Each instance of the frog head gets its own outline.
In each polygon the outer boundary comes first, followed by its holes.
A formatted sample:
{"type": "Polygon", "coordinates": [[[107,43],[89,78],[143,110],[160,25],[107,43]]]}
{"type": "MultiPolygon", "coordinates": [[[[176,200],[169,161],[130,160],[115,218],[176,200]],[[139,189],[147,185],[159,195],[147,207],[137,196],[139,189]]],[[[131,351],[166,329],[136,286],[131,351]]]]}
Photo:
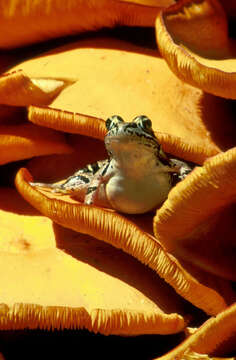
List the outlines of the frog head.
{"type": "Polygon", "coordinates": [[[128,152],[136,152],[141,158],[147,152],[155,156],[158,162],[160,162],[164,165],[169,165],[169,161],[156,137],[152,128],[152,122],[148,117],[144,115],[136,116],[132,122],[125,122],[121,117],[117,115],[113,115],[106,120],[106,127],[108,131],[105,137],[105,145],[109,155],[114,157],[115,155],[128,152]]]}

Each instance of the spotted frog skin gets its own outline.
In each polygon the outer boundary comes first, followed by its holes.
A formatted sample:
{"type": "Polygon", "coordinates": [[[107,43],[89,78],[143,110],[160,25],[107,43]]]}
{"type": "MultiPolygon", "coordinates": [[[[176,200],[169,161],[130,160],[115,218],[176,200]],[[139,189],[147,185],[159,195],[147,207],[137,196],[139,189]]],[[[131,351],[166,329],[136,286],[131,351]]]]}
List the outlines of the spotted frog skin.
{"type": "Polygon", "coordinates": [[[182,161],[175,159],[169,159],[163,151],[152,129],[152,124],[150,119],[143,115],[135,117],[132,122],[126,122],[119,116],[115,115],[107,119],[106,126],[108,131],[105,137],[105,144],[109,157],[108,159],[96,162],[80,169],[62,183],[47,184],[41,183],[31,183],[31,185],[45,188],[56,193],[69,195],[87,204],[92,204],[103,207],[111,208],[123,213],[132,214],[138,214],[147,212],[160,206],[166,199],[170,190],[175,182],[183,179],[188,173],[192,171],[192,167],[182,161]]]}

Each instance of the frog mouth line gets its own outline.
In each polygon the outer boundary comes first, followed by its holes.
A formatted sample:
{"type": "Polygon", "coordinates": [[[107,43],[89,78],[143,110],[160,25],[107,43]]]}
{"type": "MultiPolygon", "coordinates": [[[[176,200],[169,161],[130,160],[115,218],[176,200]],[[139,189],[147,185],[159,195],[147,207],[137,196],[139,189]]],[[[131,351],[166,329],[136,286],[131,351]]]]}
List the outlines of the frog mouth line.
{"type": "Polygon", "coordinates": [[[138,134],[131,135],[124,134],[122,135],[114,136],[110,135],[105,137],[105,143],[108,144],[112,142],[129,143],[134,142],[138,145],[146,145],[150,147],[154,147],[159,148],[159,145],[157,141],[150,137],[150,138],[145,135],[136,135],[138,134]]]}

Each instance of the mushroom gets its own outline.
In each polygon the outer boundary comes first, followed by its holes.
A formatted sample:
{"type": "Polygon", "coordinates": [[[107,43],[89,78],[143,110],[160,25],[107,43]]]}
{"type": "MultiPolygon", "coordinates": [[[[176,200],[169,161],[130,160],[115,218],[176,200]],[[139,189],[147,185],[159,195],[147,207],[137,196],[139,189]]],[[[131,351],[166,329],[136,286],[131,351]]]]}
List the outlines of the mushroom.
{"type": "Polygon", "coordinates": [[[226,15],[222,6],[217,0],[207,0],[201,1],[195,0],[182,0],[170,7],[160,13],[156,20],[156,36],[159,49],[172,71],[182,80],[207,92],[221,97],[235,99],[236,95],[235,80],[236,82],[235,62],[235,42],[228,37],[228,25],[226,15]]]}

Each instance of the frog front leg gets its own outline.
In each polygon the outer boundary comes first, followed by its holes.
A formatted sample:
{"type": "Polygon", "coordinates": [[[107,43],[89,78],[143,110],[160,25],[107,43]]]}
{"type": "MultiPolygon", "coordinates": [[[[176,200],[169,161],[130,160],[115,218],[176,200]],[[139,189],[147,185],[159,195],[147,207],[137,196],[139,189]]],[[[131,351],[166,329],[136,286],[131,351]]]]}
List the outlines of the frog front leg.
{"type": "Polygon", "coordinates": [[[190,173],[191,173],[196,166],[196,164],[189,162],[177,159],[171,158],[170,161],[174,169],[178,169],[177,170],[175,174],[173,174],[173,186],[180,181],[184,179],[190,173]]]}
{"type": "Polygon", "coordinates": [[[112,207],[107,198],[106,193],[106,183],[107,183],[109,179],[109,174],[108,176],[107,171],[109,166],[109,162],[104,168],[102,168],[95,174],[91,180],[89,185],[84,199],[84,203],[88,205],[94,205],[102,207],[112,208],[112,207]]]}

